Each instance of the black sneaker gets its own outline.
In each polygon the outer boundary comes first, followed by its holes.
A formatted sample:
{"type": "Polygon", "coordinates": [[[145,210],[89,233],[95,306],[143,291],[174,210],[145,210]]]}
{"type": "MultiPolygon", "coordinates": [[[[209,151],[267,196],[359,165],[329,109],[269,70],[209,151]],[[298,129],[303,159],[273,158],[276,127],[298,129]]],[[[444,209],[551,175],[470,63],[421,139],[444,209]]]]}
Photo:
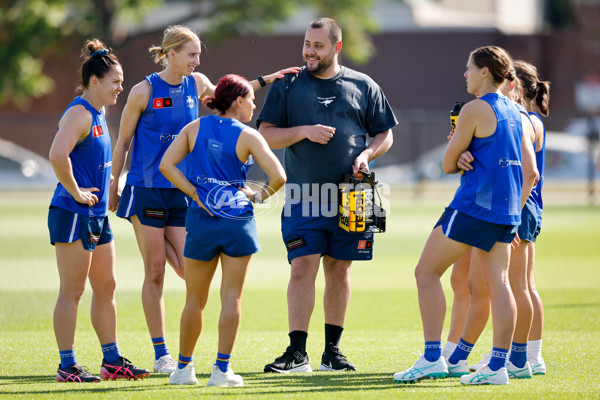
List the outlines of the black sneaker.
{"type": "Polygon", "coordinates": [[[108,379],[115,380],[120,378],[137,380],[139,378],[149,377],[150,371],[145,369],[136,367],[127,359],[123,357],[119,357],[115,362],[108,363],[103,359],[100,371],[103,379],[108,381],[108,379]]]}
{"type": "Polygon", "coordinates": [[[307,354],[303,355],[291,346],[289,346],[283,355],[275,359],[274,363],[267,364],[264,369],[264,372],[292,373],[303,372],[313,372],[309,362],[309,358],[307,354]]]}
{"type": "Polygon", "coordinates": [[[59,363],[56,378],[58,382],[100,382],[101,378],[93,375],[87,371],[84,367],[78,364],[74,364],[66,368],[61,368],[61,365],[59,363]]]}
{"type": "Polygon", "coordinates": [[[346,357],[343,355],[338,347],[330,344],[328,351],[324,352],[322,356],[321,363],[319,367],[319,371],[356,371],[355,365],[348,361],[346,357]]]}

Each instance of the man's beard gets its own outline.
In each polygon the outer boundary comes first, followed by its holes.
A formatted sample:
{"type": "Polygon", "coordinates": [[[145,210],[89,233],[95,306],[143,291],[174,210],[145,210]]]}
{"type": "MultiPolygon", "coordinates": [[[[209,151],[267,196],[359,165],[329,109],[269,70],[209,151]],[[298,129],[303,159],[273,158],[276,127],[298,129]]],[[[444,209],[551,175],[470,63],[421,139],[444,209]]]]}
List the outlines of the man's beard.
{"type": "Polygon", "coordinates": [[[314,75],[319,75],[326,71],[326,70],[330,68],[333,63],[332,58],[323,59],[322,57],[319,61],[318,61],[316,66],[312,68],[312,69],[308,67],[308,60],[306,56],[305,58],[305,64],[307,71],[314,75]]]}

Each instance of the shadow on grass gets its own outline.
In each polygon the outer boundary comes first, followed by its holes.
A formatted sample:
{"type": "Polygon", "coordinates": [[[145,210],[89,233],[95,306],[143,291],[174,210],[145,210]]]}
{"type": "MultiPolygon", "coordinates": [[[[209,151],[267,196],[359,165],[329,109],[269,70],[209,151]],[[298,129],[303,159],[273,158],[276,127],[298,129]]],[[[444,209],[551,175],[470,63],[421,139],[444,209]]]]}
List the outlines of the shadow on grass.
{"type": "Polygon", "coordinates": [[[270,394],[282,392],[290,393],[299,392],[343,392],[396,389],[400,390],[417,388],[424,389],[433,387],[437,389],[448,386],[456,386],[456,380],[437,381],[434,385],[431,381],[423,381],[416,385],[412,384],[398,384],[394,382],[391,373],[365,373],[353,372],[345,373],[317,372],[310,374],[273,374],[257,373],[243,374],[247,386],[253,388],[252,393],[257,394],[270,394]]]}
{"type": "Polygon", "coordinates": [[[99,394],[115,392],[138,392],[147,391],[149,395],[153,392],[160,391],[163,395],[166,389],[173,392],[194,390],[194,394],[214,396],[214,390],[219,390],[219,396],[239,396],[243,392],[248,394],[263,395],[269,395],[281,393],[340,393],[358,391],[374,391],[392,389],[398,390],[415,389],[421,390],[434,389],[457,386],[457,381],[453,379],[434,381],[422,381],[417,384],[398,384],[394,382],[390,373],[335,373],[321,372],[309,374],[267,374],[262,373],[241,373],[245,382],[245,387],[226,390],[219,388],[204,388],[210,374],[197,374],[199,381],[199,386],[190,386],[186,385],[176,386],[168,385],[165,375],[152,375],[141,382],[133,381],[119,381],[118,385],[105,386],[105,382],[80,384],[64,383],[57,383],[54,377],[48,376],[0,376],[0,386],[9,385],[23,385],[23,390],[16,389],[10,392],[1,391],[0,395],[11,395],[76,394],[99,394]],[[31,388],[39,385],[45,385],[39,389],[31,388]]]}

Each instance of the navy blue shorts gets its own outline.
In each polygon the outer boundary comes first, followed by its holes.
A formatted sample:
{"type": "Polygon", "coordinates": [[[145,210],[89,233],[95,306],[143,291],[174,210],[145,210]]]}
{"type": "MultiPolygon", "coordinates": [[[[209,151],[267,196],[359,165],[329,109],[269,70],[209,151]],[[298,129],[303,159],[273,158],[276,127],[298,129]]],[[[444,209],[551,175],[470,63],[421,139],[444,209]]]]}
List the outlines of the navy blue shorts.
{"type": "Polygon", "coordinates": [[[435,225],[434,229],[441,224],[444,235],[451,239],[483,250],[489,252],[496,242],[511,243],[515,237],[517,230],[517,226],[497,224],[488,222],[472,217],[452,208],[447,207],[442,215],[435,225]]]}
{"type": "Polygon", "coordinates": [[[282,223],[282,237],[287,249],[289,262],[295,258],[314,254],[327,255],[338,260],[371,260],[373,255],[374,236],[372,232],[350,233],[343,230],[339,225],[338,215],[332,216],[302,216],[302,203],[284,206],[281,219],[282,223]],[[286,207],[290,211],[288,216],[286,211],[286,207]]]}
{"type": "Polygon", "coordinates": [[[71,243],[80,239],[85,250],[94,251],[97,245],[102,245],[113,241],[113,233],[109,223],[108,216],[99,218],[85,216],[56,207],[50,206],[48,216],[48,226],[50,234],[50,241],[53,246],[56,243],[71,243]]]}
{"type": "Polygon", "coordinates": [[[522,240],[535,242],[536,238],[540,231],[538,227],[537,221],[538,217],[537,213],[537,209],[534,203],[529,199],[528,199],[522,211],[521,218],[521,224],[518,228],[518,234],[520,239],[522,240]]]}
{"type": "Polygon", "coordinates": [[[149,188],[126,185],[122,193],[117,212],[117,216],[128,219],[136,215],[143,225],[161,228],[168,226],[185,226],[185,219],[190,200],[188,196],[180,190],[176,188],[149,188]]]}
{"type": "Polygon", "coordinates": [[[231,257],[244,257],[255,253],[261,250],[258,238],[256,224],[252,211],[235,218],[226,218],[211,216],[205,211],[198,207],[188,209],[186,220],[186,227],[187,233],[184,251],[184,256],[188,258],[203,261],[209,261],[221,253],[231,257]]]}

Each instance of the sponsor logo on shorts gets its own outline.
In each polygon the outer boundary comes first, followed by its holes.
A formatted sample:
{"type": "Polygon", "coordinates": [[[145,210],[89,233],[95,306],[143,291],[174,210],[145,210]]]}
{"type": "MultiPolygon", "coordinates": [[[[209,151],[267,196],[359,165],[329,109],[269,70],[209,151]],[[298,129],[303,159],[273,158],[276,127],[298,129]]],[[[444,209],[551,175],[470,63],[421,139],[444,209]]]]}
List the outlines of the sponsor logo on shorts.
{"type": "Polygon", "coordinates": [[[164,209],[160,209],[144,208],[143,210],[143,214],[145,218],[152,219],[157,219],[161,220],[166,218],[166,210],[164,209]]]}
{"type": "Polygon", "coordinates": [[[368,249],[372,249],[373,243],[373,241],[371,240],[360,240],[358,243],[357,249],[362,250],[368,249]]]}
{"type": "Polygon", "coordinates": [[[92,244],[96,244],[98,243],[100,238],[100,234],[96,234],[89,232],[88,235],[88,243],[92,244]]]}
{"type": "Polygon", "coordinates": [[[299,248],[304,247],[307,245],[306,241],[304,237],[300,237],[302,238],[296,238],[285,242],[286,248],[287,246],[288,251],[292,251],[299,248]]]}

